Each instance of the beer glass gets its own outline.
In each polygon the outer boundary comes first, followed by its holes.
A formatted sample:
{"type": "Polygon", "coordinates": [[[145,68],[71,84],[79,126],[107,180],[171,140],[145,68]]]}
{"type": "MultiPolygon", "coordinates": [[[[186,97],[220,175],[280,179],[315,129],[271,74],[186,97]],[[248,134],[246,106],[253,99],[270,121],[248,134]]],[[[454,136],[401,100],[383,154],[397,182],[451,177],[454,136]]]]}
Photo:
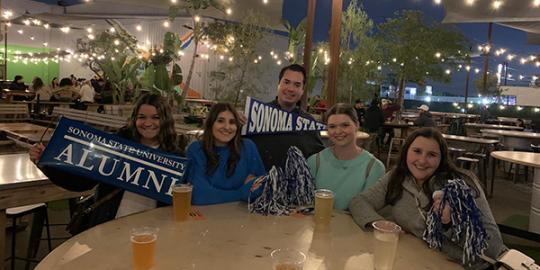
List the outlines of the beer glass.
{"type": "Polygon", "coordinates": [[[173,205],[174,217],[176,221],[184,221],[188,219],[189,213],[191,209],[192,187],[190,184],[178,184],[173,187],[172,191],[173,199],[173,205]]]}
{"type": "Polygon", "coordinates": [[[273,270],[302,270],[304,263],[306,259],[306,255],[302,252],[298,250],[286,248],[284,249],[276,249],[271,252],[271,257],[273,261],[273,270]]]}
{"type": "Polygon", "coordinates": [[[332,214],[333,210],[334,194],[331,190],[323,189],[319,189],[315,191],[315,214],[314,218],[316,224],[320,224],[324,225],[329,224],[332,214]]]}
{"type": "Polygon", "coordinates": [[[130,237],[132,245],[133,261],[133,270],[146,270],[150,269],[154,266],[155,262],[155,247],[157,239],[158,233],[158,228],[146,227],[142,227],[138,228],[133,228],[131,231],[131,237],[130,237]]]}
{"type": "Polygon", "coordinates": [[[401,231],[401,227],[393,222],[384,220],[373,222],[374,232],[374,266],[375,270],[392,270],[393,268],[398,245],[399,235],[401,231]]]}

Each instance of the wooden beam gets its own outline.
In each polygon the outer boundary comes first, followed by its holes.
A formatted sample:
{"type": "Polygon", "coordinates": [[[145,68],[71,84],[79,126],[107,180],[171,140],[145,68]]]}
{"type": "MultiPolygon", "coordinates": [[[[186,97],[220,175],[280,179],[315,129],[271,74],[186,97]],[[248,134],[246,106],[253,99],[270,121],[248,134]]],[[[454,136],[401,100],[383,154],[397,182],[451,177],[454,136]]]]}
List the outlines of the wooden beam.
{"type": "Polygon", "coordinates": [[[341,23],[342,12],[343,4],[343,0],[332,0],[332,16],[330,32],[330,62],[328,72],[327,93],[327,102],[329,107],[333,106],[336,102],[337,92],[337,86],[339,71],[339,65],[340,61],[339,57],[340,53],[340,45],[341,23]]]}

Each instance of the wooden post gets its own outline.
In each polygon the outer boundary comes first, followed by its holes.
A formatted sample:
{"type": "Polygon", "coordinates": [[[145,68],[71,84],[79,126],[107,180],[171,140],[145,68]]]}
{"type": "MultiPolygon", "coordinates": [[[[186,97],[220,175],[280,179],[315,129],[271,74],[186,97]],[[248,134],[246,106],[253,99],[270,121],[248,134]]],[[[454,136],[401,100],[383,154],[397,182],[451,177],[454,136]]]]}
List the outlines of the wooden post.
{"type": "MultiPolygon", "coordinates": [[[[484,64],[483,83],[483,90],[485,94],[487,91],[487,75],[489,63],[489,59],[490,51],[485,50],[484,59],[484,64]]],[[[491,51],[492,28],[493,23],[489,23],[488,30],[488,45],[491,51]]]]}
{"type": "Polygon", "coordinates": [[[327,92],[327,102],[329,107],[333,106],[336,102],[337,92],[337,84],[338,80],[340,59],[339,60],[340,50],[341,19],[342,15],[343,1],[341,0],[332,0],[332,16],[330,32],[330,61],[328,73],[327,92]]]}
{"type": "MultiPolygon", "coordinates": [[[[316,8],[316,0],[308,0],[307,24],[306,29],[306,33],[304,45],[303,60],[303,65],[306,70],[306,76],[305,80],[308,82],[309,75],[311,68],[311,63],[312,41],[314,20],[316,8]]],[[[304,111],[307,109],[307,97],[308,93],[307,92],[306,85],[304,85],[304,92],[302,96],[301,102],[301,106],[304,111]]]]}

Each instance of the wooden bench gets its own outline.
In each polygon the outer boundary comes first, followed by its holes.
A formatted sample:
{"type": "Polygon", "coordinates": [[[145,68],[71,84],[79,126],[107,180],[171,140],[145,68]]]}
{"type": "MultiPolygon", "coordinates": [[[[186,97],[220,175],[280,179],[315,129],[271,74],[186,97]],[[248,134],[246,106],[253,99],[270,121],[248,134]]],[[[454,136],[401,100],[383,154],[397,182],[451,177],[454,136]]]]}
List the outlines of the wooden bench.
{"type": "Polygon", "coordinates": [[[80,110],[66,108],[56,107],[53,110],[53,116],[57,117],[59,116],[63,116],[73,120],[81,121],[82,122],[106,131],[115,131],[126,125],[129,117],[114,115],[102,114],[95,112],[91,112],[80,110]]]}
{"type": "Polygon", "coordinates": [[[27,104],[11,104],[5,103],[7,104],[0,104],[0,122],[27,121],[31,119],[27,104]]]}

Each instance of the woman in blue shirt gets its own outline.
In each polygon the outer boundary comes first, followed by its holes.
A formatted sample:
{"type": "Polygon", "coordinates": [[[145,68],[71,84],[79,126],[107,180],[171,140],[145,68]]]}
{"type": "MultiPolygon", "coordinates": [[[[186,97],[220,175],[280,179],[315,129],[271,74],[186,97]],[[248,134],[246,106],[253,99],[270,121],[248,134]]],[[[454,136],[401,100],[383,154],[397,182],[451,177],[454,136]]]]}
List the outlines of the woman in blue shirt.
{"type": "Polygon", "coordinates": [[[233,106],[227,103],[218,103],[213,106],[204,124],[204,132],[202,140],[193,142],[188,148],[187,153],[189,164],[187,179],[192,183],[193,187],[192,203],[198,205],[223,203],[243,200],[247,201],[250,195],[252,199],[260,195],[262,189],[259,188],[261,183],[255,180],[266,173],[262,161],[255,145],[251,140],[241,138],[240,133],[241,129],[238,114],[233,106]]]}

